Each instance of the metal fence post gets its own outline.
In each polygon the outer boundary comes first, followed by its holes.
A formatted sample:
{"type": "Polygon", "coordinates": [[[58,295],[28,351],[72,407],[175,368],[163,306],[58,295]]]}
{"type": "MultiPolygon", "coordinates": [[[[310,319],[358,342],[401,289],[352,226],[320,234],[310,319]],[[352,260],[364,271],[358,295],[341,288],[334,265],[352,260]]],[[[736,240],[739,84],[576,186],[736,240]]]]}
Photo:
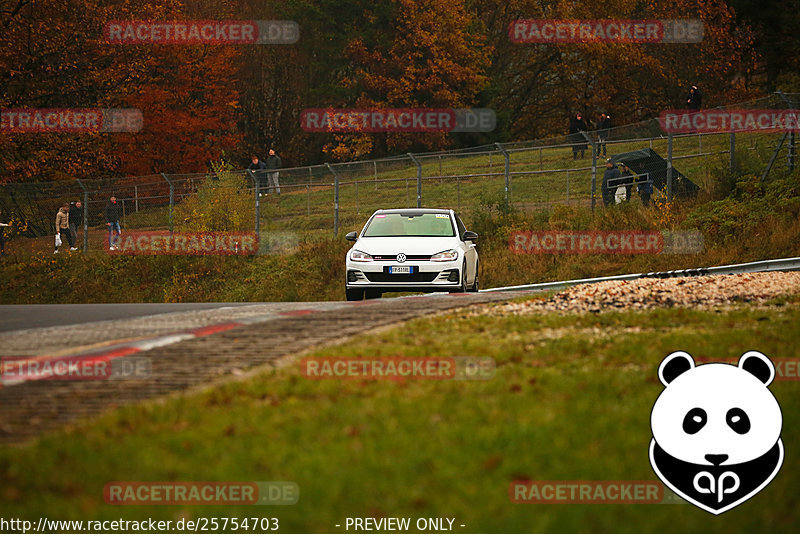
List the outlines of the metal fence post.
{"type": "Polygon", "coordinates": [[[338,236],[339,222],[339,177],[333,168],[329,163],[326,163],[326,166],[331,173],[333,174],[334,178],[334,236],[338,236]]]}
{"type": "Polygon", "coordinates": [[[421,208],[422,178],[422,167],[420,162],[415,158],[413,154],[407,153],[411,160],[416,164],[417,168],[417,208],[421,208]]]}
{"type": "Polygon", "coordinates": [[[76,179],[83,191],[83,251],[85,254],[88,250],[88,190],[80,179],[76,179]]]}
{"type": "Polygon", "coordinates": [[[501,152],[503,154],[505,162],[504,170],[505,186],[505,196],[506,204],[508,204],[510,199],[511,188],[510,173],[510,154],[504,149],[500,143],[496,142],[495,145],[501,152]]]}
{"type": "Polygon", "coordinates": [[[672,203],[673,195],[673,134],[669,132],[668,136],[667,159],[667,171],[666,175],[667,187],[667,201],[672,203]]]}
{"type": "Polygon", "coordinates": [[[174,186],[173,182],[169,179],[165,173],[161,173],[161,175],[169,185],[169,229],[171,234],[173,231],[173,219],[174,197],[174,186]]]}
{"type": "Polygon", "coordinates": [[[258,179],[252,170],[247,169],[247,173],[249,177],[253,180],[254,184],[255,222],[254,227],[260,243],[260,185],[258,179]]]}
{"type": "Polygon", "coordinates": [[[763,183],[770,171],[777,157],[779,152],[787,138],[788,138],[789,132],[785,132],[781,138],[771,157],[765,170],[761,177],[760,181],[763,183]]]}

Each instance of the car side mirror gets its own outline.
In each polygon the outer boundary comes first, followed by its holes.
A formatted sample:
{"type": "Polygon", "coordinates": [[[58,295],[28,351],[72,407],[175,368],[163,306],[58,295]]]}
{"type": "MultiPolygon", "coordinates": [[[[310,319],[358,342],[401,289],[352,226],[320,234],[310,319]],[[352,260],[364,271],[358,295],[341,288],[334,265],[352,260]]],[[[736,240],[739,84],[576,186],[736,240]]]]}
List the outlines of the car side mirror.
{"type": "Polygon", "coordinates": [[[465,241],[473,241],[478,239],[478,235],[476,232],[470,231],[466,231],[463,233],[462,240],[465,241]]]}
{"type": "Polygon", "coordinates": [[[345,235],[346,240],[350,241],[355,242],[358,240],[358,233],[354,231],[350,232],[345,235]]]}

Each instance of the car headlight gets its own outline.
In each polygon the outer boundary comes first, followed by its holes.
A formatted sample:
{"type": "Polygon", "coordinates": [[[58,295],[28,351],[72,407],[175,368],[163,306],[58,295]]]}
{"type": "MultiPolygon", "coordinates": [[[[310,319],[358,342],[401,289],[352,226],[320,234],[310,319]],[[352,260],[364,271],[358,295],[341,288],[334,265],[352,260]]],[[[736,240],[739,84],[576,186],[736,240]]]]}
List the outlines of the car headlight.
{"type": "Polygon", "coordinates": [[[357,250],[352,250],[350,254],[351,261],[362,262],[369,262],[373,261],[372,256],[361,251],[357,250]]]}
{"type": "Polygon", "coordinates": [[[442,262],[458,260],[458,251],[453,249],[445,251],[440,252],[431,256],[431,261],[442,262]]]}

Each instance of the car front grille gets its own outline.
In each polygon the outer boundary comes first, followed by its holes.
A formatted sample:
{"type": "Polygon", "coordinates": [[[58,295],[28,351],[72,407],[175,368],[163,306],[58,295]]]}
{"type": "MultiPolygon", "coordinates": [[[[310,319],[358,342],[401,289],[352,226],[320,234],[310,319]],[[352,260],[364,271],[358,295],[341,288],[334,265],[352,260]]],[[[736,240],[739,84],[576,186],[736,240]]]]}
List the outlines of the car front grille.
{"type": "Polygon", "coordinates": [[[364,272],[367,278],[371,282],[396,282],[400,283],[419,282],[431,282],[441,273],[437,272],[417,272],[410,274],[390,274],[386,272],[364,272]]]}

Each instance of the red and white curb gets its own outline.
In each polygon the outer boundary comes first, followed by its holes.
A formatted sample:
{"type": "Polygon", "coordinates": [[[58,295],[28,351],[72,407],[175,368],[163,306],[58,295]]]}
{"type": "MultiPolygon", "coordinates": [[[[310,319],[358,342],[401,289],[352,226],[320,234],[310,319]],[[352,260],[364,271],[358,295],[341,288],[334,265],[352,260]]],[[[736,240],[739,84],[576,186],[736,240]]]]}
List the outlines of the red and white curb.
{"type": "MultiPolygon", "coordinates": [[[[154,349],[167,346],[191,339],[204,337],[222,332],[246,325],[246,321],[232,321],[202,327],[182,332],[171,334],[130,342],[115,344],[81,353],[55,356],[9,357],[0,358],[0,387],[6,387],[39,380],[69,380],[74,378],[67,376],[62,377],[56,374],[55,362],[78,363],[81,367],[103,364],[108,364],[115,359],[127,357],[154,349]],[[17,368],[22,362],[42,371],[32,374],[9,377],[5,372],[11,363],[17,368]]],[[[82,381],[86,378],[76,378],[82,381]]],[[[101,378],[108,379],[108,375],[101,378]]]]}
{"type": "MultiPolygon", "coordinates": [[[[0,387],[7,387],[40,380],[88,380],[82,376],[71,376],[58,371],[56,364],[61,364],[61,368],[71,365],[78,365],[82,367],[108,365],[116,359],[129,357],[158,348],[164,347],[188,340],[209,336],[237,328],[283,317],[301,317],[321,311],[329,311],[349,306],[364,306],[381,303],[380,299],[371,300],[334,303],[319,309],[300,309],[284,311],[213,324],[193,329],[145,339],[108,345],[103,347],[67,355],[12,356],[0,357],[0,387]],[[10,370],[26,365],[37,370],[33,373],[15,373],[10,370]]],[[[406,299],[428,298],[434,295],[427,295],[400,297],[406,299]]],[[[113,378],[106,374],[92,378],[96,380],[113,378]]]]}

